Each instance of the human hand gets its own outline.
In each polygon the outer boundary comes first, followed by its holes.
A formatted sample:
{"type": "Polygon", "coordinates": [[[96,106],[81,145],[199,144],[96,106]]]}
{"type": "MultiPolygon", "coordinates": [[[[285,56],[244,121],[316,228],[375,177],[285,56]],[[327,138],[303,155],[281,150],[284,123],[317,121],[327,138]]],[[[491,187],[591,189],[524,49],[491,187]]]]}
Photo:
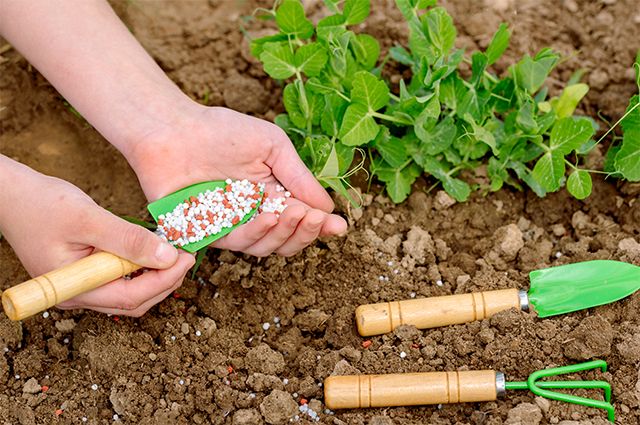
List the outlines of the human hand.
{"type": "Polygon", "coordinates": [[[147,198],[152,201],[191,184],[208,180],[245,179],[267,183],[267,192],[274,194],[277,185],[282,184],[293,196],[287,200],[287,208],[278,218],[273,214],[263,213],[254,220],[214,243],[215,247],[244,252],[256,256],[266,256],[273,252],[287,256],[295,254],[320,236],[343,234],[347,228],[345,220],[336,215],[330,214],[334,206],[330,197],[302,162],[285,133],[274,124],[224,108],[216,107],[204,107],[194,103],[179,109],[185,112],[182,119],[169,126],[161,126],[121,149],[136,173],[147,198]]]}
{"type": "Polygon", "coordinates": [[[62,309],[85,308],[107,313],[139,317],[181,285],[185,274],[194,263],[193,256],[185,252],[180,252],[149,231],[139,226],[129,223],[100,207],[88,196],[71,184],[59,179],[45,176],[0,155],[0,203],[3,207],[0,212],[0,231],[9,242],[24,266],[31,276],[37,276],[91,254],[98,250],[110,252],[147,268],[158,269],[147,271],[129,281],[121,278],[58,305],[62,309]]]}

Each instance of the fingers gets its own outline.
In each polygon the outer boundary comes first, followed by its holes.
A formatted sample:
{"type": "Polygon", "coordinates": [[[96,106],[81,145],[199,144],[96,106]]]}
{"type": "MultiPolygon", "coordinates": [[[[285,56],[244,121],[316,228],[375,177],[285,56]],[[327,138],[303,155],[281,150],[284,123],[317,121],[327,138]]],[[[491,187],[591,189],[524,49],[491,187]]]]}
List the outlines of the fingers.
{"type": "Polygon", "coordinates": [[[278,219],[275,214],[265,213],[258,216],[252,221],[239,227],[226,236],[214,242],[211,246],[221,249],[226,249],[234,251],[243,251],[261,239],[278,223],[278,219]]]}
{"type": "Polygon", "coordinates": [[[324,223],[320,232],[320,236],[327,236],[344,235],[347,231],[348,225],[345,219],[335,214],[331,214],[324,223]]]}
{"type": "Polygon", "coordinates": [[[138,317],[164,298],[181,285],[185,275],[195,262],[195,258],[190,254],[183,252],[179,254],[177,262],[170,268],[162,270],[153,270],[146,272],[135,278],[130,280],[119,279],[60,304],[59,308],[67,309],[72,308],[87,308],[102,312],[138,317]]]}
{"type": "Polygon", "coordinates": [[[313,208],[319,209],[326,212],[331,212],[334,207],[334,203],[329,195],[306,167],[295,150],[293,145],[284,132],[279,132],[277,137],[273,154],[267,161],[267,165],[271,168],[273,174],[295,197],[313,208]]]}
{"type": "Polygon", "coordinates": [[[306,213],[306,207],[301,204],[296,204],[287,207],[284,212],[280,215],[277,225],[272,228],[266,235],[255,243],[244,250],[245,253],[256,256],[263,257],[270,254],[283,245],[296,230],[300,222],[304,217],[306,213]]]}
{"type": "Polygon", "coordinates": [[[105,210],[101,210],[87,225],[87,242],[99,249],[112,253],[131,261],[144,267],[156,269],[165,269],[175,264],[178,258],[178,250],[150,231],[140,226],[128,222],[105,210]]]}
{"type": "Polygon", "coordinates": [[[285,256],[292,256],[313,242],[318,236],[328,215],[320,210],[310,210],[300,222],[294,233],[275,251],[277,254],[285,256]]]}

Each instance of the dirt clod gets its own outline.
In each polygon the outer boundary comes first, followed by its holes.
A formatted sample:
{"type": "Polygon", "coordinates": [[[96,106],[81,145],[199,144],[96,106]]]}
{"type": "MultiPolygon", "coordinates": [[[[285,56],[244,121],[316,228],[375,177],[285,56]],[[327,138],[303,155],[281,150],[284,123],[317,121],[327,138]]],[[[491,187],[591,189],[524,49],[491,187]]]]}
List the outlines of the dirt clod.
{"type": "Polygon", "coordinates": [[[509,425],[539,425],[543,416],[540,408],[536,404],[528,403],[522,403],[509,411],[508,414],[506,424],[509,425]]]}
{"type": "Polygon", "coordinates": [[[603,316],[592,316],[583,320],[569,335],[569,340],[564,347],[564,353],[569,359],[585,360],[608,355],[611,351],[611,347],[613,340],[613,330],[610,323],[603,316]]]}
{"type": "Polygon", "coordinates": [[[264,423],[262,417],[259,412],[255,409],[240,409],[235,412],[233,416],[232,423],[234,425],[260,425],[264,423]]]}
{"type": "Polygon", "coordinates": [[[281,353],[273,350],[266,344],[262,343],[248,352],[246,356],[246,366],[250,373],[258,372],[268,375],[276,375],[283,372],[285,364],[284,358],[281,353]]]}
{"type": "Polygon", "coordinates": [[[297,411],[297,404],[289,393],[279,390],[274,390],[266,397],[260,405],[260,410],[266,422],[273,425],[283,425],[289,422],[289,420],[297,411]]]}

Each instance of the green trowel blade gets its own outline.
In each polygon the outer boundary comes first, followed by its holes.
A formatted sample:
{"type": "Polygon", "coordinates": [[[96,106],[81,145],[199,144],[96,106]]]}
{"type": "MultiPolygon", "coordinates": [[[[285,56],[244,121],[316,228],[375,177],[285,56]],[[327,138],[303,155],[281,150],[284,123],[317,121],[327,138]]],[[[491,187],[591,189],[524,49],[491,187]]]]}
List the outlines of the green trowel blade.
{"type": "MultiPolygon", "coordinates": [[[[158,221],[158,216],[172,211],[180,203],[192,196],[196,196],[201,193],[209,190],[213,191],[226,186],[226,181],[210,181],[195,184],[184,188],[172,193],[149,204],[147,208],[156,222],[158,221]]],[[[193,253],[205,247],[229,233],[239,226],[247,222],[258,210],[263,199],[264,192],[261,192],[261,197],[256,203],[256,207],[249,212],[239,223],[229,228],[224,228],[221,232],[207,237],[199,241],[185,245],[180,248],[188,252],[193,253]]]]}
{"type": "Polygon", "coordinates": [[[537,270],[530,273],[530,281],[529,300],[535,309],[539,317],[546,317],[576,311],[617,301],[630,295],[640,288],[640,267],[622,262],[610,260],[597,260],[537,270]]]}

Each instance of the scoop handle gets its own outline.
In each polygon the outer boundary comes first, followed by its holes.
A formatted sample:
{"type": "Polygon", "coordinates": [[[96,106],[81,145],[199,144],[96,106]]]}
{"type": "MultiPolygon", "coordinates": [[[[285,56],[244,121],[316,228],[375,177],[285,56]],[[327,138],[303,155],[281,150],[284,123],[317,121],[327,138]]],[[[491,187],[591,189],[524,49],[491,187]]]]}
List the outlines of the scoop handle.
{"type": "Polygon", "coordinates": [[[498,312],[512,308],[526,308],[522,296],[526,301],[526,293],[515,289],[500,290],[417,299],[362,305],[356,309],[356,320],[359,333],[363,336],[369,336],[387,333],[402,325],[413,325],[420,329],[424,329],[456,324],[460,324],[488,318],[498,312]]]}
{"type": "Polygon", "coordinates": [[[410,406],[432,404],[441,404],[484,401],[492,401],[497,399],[498,393],[498,373],[491,370],[475,371],[435,372],[377,375],[331,376],[324,381],[324,398],[326,406],[330,409],[362,408],[375,407],[410,406]]]}
{"type": "Polygon", "coordinates": [[[39,276],[10,288],[2,293],[2,305],[8,318],[15,321],[24,319],[83,293],[126,275],[140,268],[140,266],[110,253],[104,252],[99,252],[83,258],[77,261],[39,276]]]}

